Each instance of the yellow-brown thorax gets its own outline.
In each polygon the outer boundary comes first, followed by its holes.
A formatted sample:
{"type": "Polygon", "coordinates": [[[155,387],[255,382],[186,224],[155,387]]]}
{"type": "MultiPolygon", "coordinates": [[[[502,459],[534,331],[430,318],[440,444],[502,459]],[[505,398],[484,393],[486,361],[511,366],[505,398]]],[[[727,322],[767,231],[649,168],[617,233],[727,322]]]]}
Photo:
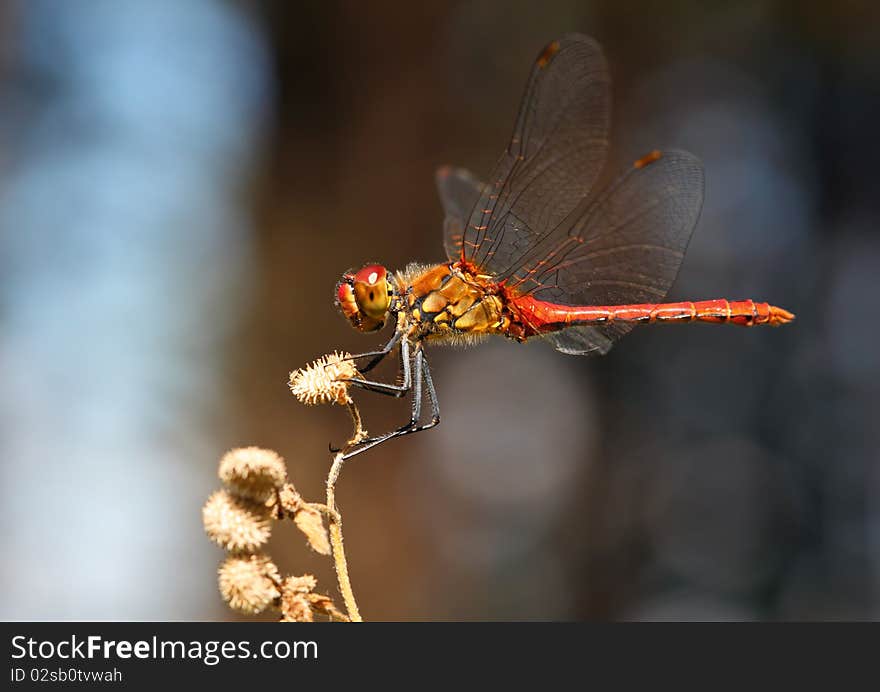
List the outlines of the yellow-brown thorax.
{"type": "Polygon", "coordinates": [[[412,334],[428,340],[438,340],[459,335],[506,334],[511,321],[505,310],[503,297],[488,290],[486,279],[470,273],[454,262],[414,271],[410,270],[397,274],[398,286],[413,321],[412,334]]]}

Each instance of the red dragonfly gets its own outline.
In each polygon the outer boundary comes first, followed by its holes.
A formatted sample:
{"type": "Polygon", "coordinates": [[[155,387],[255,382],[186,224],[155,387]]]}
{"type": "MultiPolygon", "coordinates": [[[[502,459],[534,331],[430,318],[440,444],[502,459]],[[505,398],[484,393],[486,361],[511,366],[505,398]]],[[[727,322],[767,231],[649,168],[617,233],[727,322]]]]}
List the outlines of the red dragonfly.
{"type": "Polygon", "coordinates": [[[528,82],[510,143],[485,185],[463,169],[441,168],[435,177],[445,212],[444,239],[448,261],[434,266],[413,265],[393,274],[378,264],[345,273],[336,290],[338,306],[354,327],[366,333],[378,330],[391,320],[396,332],[382,349],[353,357],[372,359],[359,371],[366,374],[399,345],[402,374],[397,385],[359,378],[349,381],[368,390],[400,397],[412,392],[412,416],[405,426],[346,449],[346,459],[389,439],[433,427],[440,421],[438,400],[423,349],[425,344],[471,342],[495,333],[520,341],[542,337],[564,354],[606,354],[615,342],[639,323],[703,322],[777,326],[792,321],[794,314],[765,302],[718,300],[661,303],[677,275],[703,202],[704,178],[700,160],[685,151],[654,151],[639,159],[607,188],[596,184],[606,159],[610,116],[610,80],[602,49],[592,38],[571,34],[549,44],[539,55],[528,82]],[[422,423],[422,398],[426,390],[431,407],[430,420],[422,423]]]}

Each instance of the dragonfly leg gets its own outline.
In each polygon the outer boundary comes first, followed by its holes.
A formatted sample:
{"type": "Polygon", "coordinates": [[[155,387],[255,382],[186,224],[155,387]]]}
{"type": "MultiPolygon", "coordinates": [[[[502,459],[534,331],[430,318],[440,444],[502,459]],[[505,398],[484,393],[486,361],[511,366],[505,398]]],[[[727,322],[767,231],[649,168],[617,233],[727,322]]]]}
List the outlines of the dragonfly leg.
{"type": "Polygon", "coordinates": [[[411,361],[409,341],[406,339],[401,340],[400,354],[401,368],[403,376],[403,380],[402,384],[398,385],[363,379],[364,378],[353,378],[346,380],[349,384],[357,386],[370,391],[400,398],[412,389],[411,361]]]}
{"type": "Polygon", "coordinates": [[[431,376],[429,367],[426,359],[424,359],[424,380],[431,405],[431,422],[418,427],[419,430],[425,430],[434,427],[440,423],[440,412],[439,403],[435,387],[431,376]]]}
{"type": "Polygon", "coordinates": [[[423,352],[419,346],[414,358],[413,397],[410,422],[400,428],[380,436],[364,440],[351,450],[344,454],[343,461],[391,439],[435,427],[440,421],[439,404],[428,364],[423,352]],[[423,393],[422,382],[425,386],[431,406],[431,419],[428,423],[420,424],[423,393]]]}
{"type": "Polygon", "coordinates": [[[439,402],[430,372],[427,360],[421,350],[417,355],[417,373],[419,385],[415,387],[411,418],[408,424],[390,433],[393,438],[429,429],[438,425],[440,421],[439,402]],[[425,384],[431,406],[431,420],[421,425],[421,412],[422,394],[421,381],[425,384]]]}
{"type": "Polygon", "coordinates": [[[360,373],[365,373],[375,368],[395,347],[401,339],[403,332],[396,329],[391,338],[380,350],[356,354],[342,360],[357,360],[368,357],[373,357],[367,364],[359,369],[360,373]]]}

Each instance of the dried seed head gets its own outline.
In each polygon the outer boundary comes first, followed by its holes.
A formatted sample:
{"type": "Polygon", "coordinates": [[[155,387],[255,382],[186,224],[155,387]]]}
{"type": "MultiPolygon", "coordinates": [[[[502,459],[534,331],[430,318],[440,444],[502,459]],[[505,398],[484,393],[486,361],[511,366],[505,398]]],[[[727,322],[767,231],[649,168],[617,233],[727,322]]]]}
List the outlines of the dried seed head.
{"type": "Polygon", "coordinates": [[[219,477],[235,494],[258,501],[264,501],[271,497],[286,482],[286,469],[283,458],[274,451],[253,446],[230,450],[221,459],[219,469],[219,477]]]}
{"type": "Polygon", "coordinates": [[[271,522],[269,516],[269,508],[264,504],[233,496],[225,490],[220,490],[211,495],[203,508],[203,522],[205,530],[210,539],[226,550],[234,552],[244,551],[251,552],[257,549],[269,539],[271,532],[271,522]]]}
{"type": "Polygon", "coordinates": [[[294,521],[297,527],[306,537],[311,548],[320,554],[325,555],[330,555],[331,549],[326,529],[325,529],[321,512],[313,506],[304,502],[294,516],[294,521]]]}
{"type": "Polygon", "coordinates": [[[281,508],[286,512],[290,514],[294,514],[299,511],[303,504],[302,498],[291,483],[286,483],[279,493],[279,496],[281,508]]]}
{"type": "Polygon", "coordinates": [[[342,405],[351,403],[351,399],[348,394],[348,380],[358,376],[358,372],[352,360],[343,360],[350,357],[350,354],[333,352],[315,361],[305,368],[290,372],[289,385],[292,392],[302,403],[310,405],[329,403],[336,403],[342,405]]]}
{"type": "Polygon", "coordinates": [[[219,587],[222,598],[233,609],[246,614],[258,614],[270,606],[281,595],[279,590],[280,576],[278,569],[267,556],[259,554],[240,556],[229,556],[219,569],[219,587]]]}
{"type": "Polygon", "coordinates": [[[341,621],[350,621],[348,617],[337,608],[330,597],[322,594],[313,593],[309,595],[310,606],[313,612],[320,612],[330,617],[331,619],[341,621]]]}
{"type": "Polygon", "coordinates": [[[313,622],[313,615],[310,596],[317,583],[315,578],[311,575],[304,575],[300,577],[286,577],[282,583],[281,594],[281,609],[283,622],[313,622]]]}
{"type": "Polygon", "coordinates": [[[298,577],[290,576],[285,578],[282,583],[282,591],[286,593],[291,592],[302,593],[306,594],[313,591],[317,584],[317,579],[312,575],[306,574],[298,577]]]}

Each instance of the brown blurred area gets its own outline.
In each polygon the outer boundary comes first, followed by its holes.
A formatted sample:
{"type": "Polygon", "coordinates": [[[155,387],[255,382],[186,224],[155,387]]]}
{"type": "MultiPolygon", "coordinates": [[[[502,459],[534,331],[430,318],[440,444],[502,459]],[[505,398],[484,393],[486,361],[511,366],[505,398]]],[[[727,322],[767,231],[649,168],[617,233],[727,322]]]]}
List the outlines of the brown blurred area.
{"type": "MultiPolygon", "coordinates": [[[[573,30],[595,36],[605,48],[613,82],[612,154],[617,165],[658,146],[692,150],[706,165],[706,205],[672,298],[765,299],[797,312],[796,324],[779,330],[694,327],[637,329],[603,359],[576,359],[539,344],[490,343],[472,350],[436,349],[429,354],[444,418],[439,428],[390,443],[354,459],[344,470],[338,491],[354,590],[367,620],[530,619],[875,619],[878,615],[880,513],[876,414],[880,389],[873,304],[880,274],[878,135],[880,60],[875,2],[719,2],[274,2],[227,3],[260,42],[267,95],[263,114],[235,121],[254,130],[245,155],[230,158],[236,176],[220,197],[248,222],[241,241],[249,253],[232,282],[202,259],[179,270],[216,283],[212,300],[182,315],[183,332],[197,332],[219,318],[230,327],[200,350],[183,346],[175,354],[204,368],[209,385],[157,394],[186,401],[185,411],[162,421],[159,436],[180,460],[155,472],[166,479],[188,476],[186,493],[170,499],[190,521],[215,484],[216,460],[230,447],[254,444],[275,449],[288,460],[292,480],[307,499],[321,499],[331,445],[345,441],[349,422],[341,408],[300,406],[287,391],[287,373],[332,350],[370,351],[388,336],[353,332],[333,306],[333,286],[344,271],[374,261],[393,269],[443,259],[441,209],[432,178],[437,167],[451,162],[485,176],[508,138],[531,63],[545,42],[573,30]]],[[[186,580],[164,579],[166,595],[153,606],[133,611],[121,599],[103,617],[229,618],[214,590],[214,567],[221,558],[191,521],[183,534],[156,534],[147,554],[187,556],[186,580]]],[[[37,91],[15,47],[22,3],[0,5],[0,90],[37,91]]],[[[285,572],[315,572],[323,589],[336,593],[333,569],[289,531],[274,536],[269,550],[285,572]]],[[[375,433],[395,428],[408,417],[407,404],[357,391],[367,427],[375,433]]],[[[0,125],[0,144],[34,129],[18,106],[0,125]]],[[[71,615],[88,616],[89,597],[70,591],[71,615]]],[[[195,215],[176,220],[173,234],[188,234],[195,215]]],[[[222,96],[234,110],[239,81],[222,96]]],[[[156,252],[161,262],[176,252],[173,243],[156,252]]],[[[6,531],[23,516],[7,511],[6,531]]]]}
{"type": "MultiPolygon", "coordinates": [[[[744,65],[775,109],[797,108],[783,71],[799,76],[798,57],[817,71],[848,70],[848,60],[873,59],[868,4],[738,3],[613,4],[609,3],[426,3],[418,8],[392,3],[295,5],[277,2],[259,10],[269,31],[279,82],[277,130],[269,137],[267,171],[258,193],[264,292],[249,320],[247,345],[239,355],[240,414],[255,440],[283,450],[298,449],[297,478],[308,488],[320,489],[322,445],[342,435],[341,413],[292,410],[275,373],[338,346],[355,352],[371,347],[331,311],[329,289],[340,271],[373,260],[391,267],[441,259],[439,233],[442,217],[432,183],[434,168],[450,161],[484,172],[504,145],[531,60],[547,39],[575,29],[599,37],[610,59],[617,113],[633,107],[627,100],[644,74],[666,64],[701,59],[744,65]]],[[[637,333],[604,362],[564,363],[588,388],[598,387],[600,453],[584,456],[578,487],[567,507],[551,508],[551,572],[562,569],[569,591],[563,611],[552,592],[554,573],[544,585],[541,566],[529,568],[527,596],[491,596],[523,578],[516,559],[472,571],[449,565],[433,535],[462,510],[462,499],[434,484],[421,459],[439,435],[505,436],[508,426],[531,425],[537,417],[559,415],[552,402],[519,401],[520,418],[498,428],[434,431],[387,446],[352,463],[343,476],[342,495],[356,584],[366,611],[381,619],[652,616],[761,617],[773,613],[772,594],[779,591],[812,518],[809,498],[798,497],[784,458],[795,444],[782,438],[775,399],[795,365],[798,345],[813,327],[806,293],[770,283],[778,290],[767,299],[790,301],[804,318],[787,334],[637,333]],[[645,393],[660,370],[699,336],[708,354],[683,371],[677,388],[700,390],[699,400],[721,409],[713,421],[689,432],[687,408],[656,418],[650,409],[663,407],[662,394],[645,393]],[[432,496],[430,517],[413,517],[408,494],[432,496]],[[655,567],[654,541],[669,542],[672,566],[655,567]],[[765,352],[757,365],[735,352],[754,350],[756,338],[765,352]],[[676,583],[670,605],[664,605],[665,581],[676,583]],[[719,361],[736,376],[714,377],[719,361]]],[[[848,587],[838,592],[834,575],[823,574],[819,591],[833,591],[832,605],[778,612],[784,616],[863,616],[863,598],[848,587]]],[[[361,395],[371,428],[385,430],[404,418],[403,408],[361,395]]],[[[473,369],[478,361],[469,351],[435,354],[435,372],[473,369]]],[[[503,392],[518,375],[502,362],[508,350],[499,350],[496,377],[486,385],[503,392]]],[[[480,390],[450,404],[440,376],[442,404],[473,408],[468,417],[481,416],[480,390]]],[[[798,272],[781,258],[780,266],[739,267],[736,277],[755,271],[798,272]]],[[[628,118],[649,122],[657,116],[649,101],[628,118]]],[[[631,135],[616,117],[613,142],[621,147],[631,135]]],[[[704,223],[698,231],[702,245],[713,244],[713,230],[704,223]]],[[[822,179],[822,142],[810,156],[822,179]]],[[[745,288],[734,280],[712,288],[734,293],[745,288]]],[[[834,77],[808,86],[810,90],[833,89],[834,77]]],[[[691,84],[669,84],[687,100],[691,84]]],[[[550,445],[533,462],[540,466],[555,451],[550,445]]],[[[724,83],[712,85],[713,97],[723,99],[724,83]]],[[[713,149],[724,148],[724,133],[717,131],[713,149]]],[[[716,204],[725,192],[709,185],[716,204]]]]}

